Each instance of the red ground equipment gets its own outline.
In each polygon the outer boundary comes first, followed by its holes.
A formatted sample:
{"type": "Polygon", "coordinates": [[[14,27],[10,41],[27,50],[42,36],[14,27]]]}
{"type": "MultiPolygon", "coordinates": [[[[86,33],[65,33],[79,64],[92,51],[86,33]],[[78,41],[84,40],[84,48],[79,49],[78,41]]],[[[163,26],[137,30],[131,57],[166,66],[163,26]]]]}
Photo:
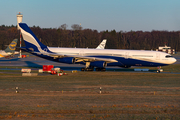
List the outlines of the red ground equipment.
{"type": "Polygon", "coordinates": [[[26,58],[28,56],[24,55],[21,55],[22,58],[26,58]]]}
{"type": "Polygon", "coordinates": [[[43,72],[47,72],[51,73],[51,69],[54,68],[54,65],[43,65],[43,72]]]}
{"type": "Polygon", "coordinates": [[[64,71],[59,68],[52,68],[51,70],[51,74],[53,74],[64,73],[62,72],[64,71]]]}

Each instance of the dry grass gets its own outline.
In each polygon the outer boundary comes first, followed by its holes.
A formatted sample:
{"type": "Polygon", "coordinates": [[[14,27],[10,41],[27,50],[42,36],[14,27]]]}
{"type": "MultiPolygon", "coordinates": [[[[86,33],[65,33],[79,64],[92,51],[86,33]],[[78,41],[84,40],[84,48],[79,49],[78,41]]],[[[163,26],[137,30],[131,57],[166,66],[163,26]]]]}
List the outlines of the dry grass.
{"type": "Polygon", "coordinates": [[[41,75],[36,77],[22,77],[20,73],[18,74],[13,73],[5,74],[6,73],[1,74],[0,79],[1,82],[0,87],[1,91],[0,92],[0,118],[5,119],[75,119],[169,119],[173,120],[180,119],[180,74],[169,74],[161,73],[163,74],[151,73],[141,73],[119,72],[79,72],[73,74],[69,72],[68,75],[64,76],[41,75]],[[10,88],[14,88],[17,86],[20,88],[19,93],[15,93],[15,89],[8,89],[10,88]],[[99,94],[99,88],[102,87],[102,94],[99,94]]]}

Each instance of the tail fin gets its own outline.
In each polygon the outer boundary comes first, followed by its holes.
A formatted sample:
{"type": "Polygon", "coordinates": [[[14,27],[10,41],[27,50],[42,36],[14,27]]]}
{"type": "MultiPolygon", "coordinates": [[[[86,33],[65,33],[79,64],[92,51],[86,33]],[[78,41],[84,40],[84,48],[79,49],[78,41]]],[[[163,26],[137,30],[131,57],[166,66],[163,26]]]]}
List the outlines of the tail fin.
{"type": "Polygon", "coordinates": [[[26,50],[27,48],[29,51],[38,52],[43,52],[43,50],[47,50],[45,51],[49,50],[47,48],[47,46],[46,46],[40,42],[33,32],[31,30],[27,25],[26,23],[19,23],[19,25],[24,41],[26,46],[26,50]]]}
{"type": "Polygon", "coordinates": [[[104,39],[99,45],[96,49],[104,49],[105,48],[106,42],[108,40],[104,39]]]}
{"type": "Polygon", "coordinates": [[[6,54],[7,52],[14,53],[14,51],[15,51],[18,39],[14,39],[8,46],[5,50],[6,54]]]}

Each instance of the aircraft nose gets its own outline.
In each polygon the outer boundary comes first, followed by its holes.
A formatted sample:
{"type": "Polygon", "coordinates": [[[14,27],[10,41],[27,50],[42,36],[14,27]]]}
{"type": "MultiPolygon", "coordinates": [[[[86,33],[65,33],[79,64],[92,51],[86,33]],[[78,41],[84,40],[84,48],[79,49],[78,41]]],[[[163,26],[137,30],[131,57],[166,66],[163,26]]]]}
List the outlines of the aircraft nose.
{"type": "Polygon", "coordinates": [[[177,60],[174,58],[173,57],[172,63],[175,63],[177,60]]]}

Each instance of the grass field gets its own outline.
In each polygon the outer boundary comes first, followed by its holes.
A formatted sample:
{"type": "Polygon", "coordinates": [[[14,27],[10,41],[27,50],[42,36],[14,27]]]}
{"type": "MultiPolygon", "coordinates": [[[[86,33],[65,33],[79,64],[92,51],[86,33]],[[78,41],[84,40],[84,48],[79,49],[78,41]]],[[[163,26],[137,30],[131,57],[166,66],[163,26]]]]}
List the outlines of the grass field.
{"type": "Polygon", "coordinates": [[[60,76],[46,74],[40,74],[35,77],[22,77],[20,71],[16,70],[12,71],[4,70],[0,70],[0,118],[3,119],[74,119],[143,119],[152,119],[175,120],[180,119],[180,73],[180,65],[172,65],[164,68],[165,73],[160,73],[150,72],[146,73],[132,72],[82,72],[72,73],[67,71],[68,75],[60,76]],[[15,87],[19,87],[19,93],[16,93],[15,87]],[[100,92],[100,86],[101,88],[101,95],[100,92]]]}

